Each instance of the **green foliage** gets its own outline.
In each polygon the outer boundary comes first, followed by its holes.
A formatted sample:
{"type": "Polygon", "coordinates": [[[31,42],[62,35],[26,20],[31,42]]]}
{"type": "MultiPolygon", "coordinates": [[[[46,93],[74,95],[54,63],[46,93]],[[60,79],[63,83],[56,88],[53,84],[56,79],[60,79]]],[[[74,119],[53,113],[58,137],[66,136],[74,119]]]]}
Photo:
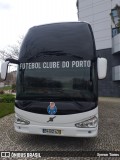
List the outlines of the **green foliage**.
{"type": "Polygon", "coordinates": [[[15,96],[11,94],[3,94],[1,95],[0,96],[0,102],[10,103],[15,101],[15,96]]]}
{"type": "Polygon", "coordinates": [[[4,86],[6,87],[2,87],[0,90],[11,90],[11,86],[4,86]]]}
{"type": "Polygon", "coordinates": [[[0,103],[0,118],[5,116],[6,115],[13,113],[14,113],[14,103],[0,103]]]}
{"type": "Polygon", "coordinates": [[[16,89],[16,84],[12,84],[12,91],[15,91],[16,89]]]}

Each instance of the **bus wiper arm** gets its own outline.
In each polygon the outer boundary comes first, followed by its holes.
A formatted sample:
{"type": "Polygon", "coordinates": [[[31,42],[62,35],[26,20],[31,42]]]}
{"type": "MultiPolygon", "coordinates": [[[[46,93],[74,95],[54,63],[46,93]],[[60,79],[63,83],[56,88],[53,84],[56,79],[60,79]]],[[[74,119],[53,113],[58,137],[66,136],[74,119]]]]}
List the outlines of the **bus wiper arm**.
{"type": "Polygon", "coordinates": [[[83,104],[82,104],[76,100],[75,100],[72,98],[71,97],[72,102],[82,107],[84,107],[83,104]]]}
{"type": "Polygon", "coordinates": [[[74,103],[80,105],[78,106],[84,107],[84,105],[77,101],[73,101],[74,103]]]}

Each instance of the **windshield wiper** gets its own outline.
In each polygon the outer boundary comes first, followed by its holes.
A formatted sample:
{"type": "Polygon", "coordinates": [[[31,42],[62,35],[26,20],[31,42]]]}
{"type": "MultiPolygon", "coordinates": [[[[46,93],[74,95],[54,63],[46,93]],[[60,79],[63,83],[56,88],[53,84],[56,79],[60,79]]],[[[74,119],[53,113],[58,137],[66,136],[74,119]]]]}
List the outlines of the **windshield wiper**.
{"type": "Polygon", "coordinates": [[[82,107],[84,107],[82,104],[73,98],[71,97],[69,97],[69,101],[70,100],[74,103],[80,105],[82,107]]]}

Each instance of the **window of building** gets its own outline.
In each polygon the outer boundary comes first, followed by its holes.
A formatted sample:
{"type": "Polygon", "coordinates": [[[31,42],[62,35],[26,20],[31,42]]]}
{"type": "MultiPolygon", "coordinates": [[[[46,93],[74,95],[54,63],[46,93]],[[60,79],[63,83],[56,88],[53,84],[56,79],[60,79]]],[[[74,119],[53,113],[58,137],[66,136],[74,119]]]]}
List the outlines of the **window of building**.
{"type": "Polygon", "coordinates": [[[112,35],[113,37],[120,33],[120,6],[116,5],[116,7],[115,8],[111,10],[111,15],[110,13],[111,17],[111,18],[115,26],[115,28],[112,28],[112,35]]]}
{"type": "Polygon", "coordinates": [[[112,28],[112,37],[113,37],[120,33],[120,28],[118,27],[114,28],[112,28]]]}

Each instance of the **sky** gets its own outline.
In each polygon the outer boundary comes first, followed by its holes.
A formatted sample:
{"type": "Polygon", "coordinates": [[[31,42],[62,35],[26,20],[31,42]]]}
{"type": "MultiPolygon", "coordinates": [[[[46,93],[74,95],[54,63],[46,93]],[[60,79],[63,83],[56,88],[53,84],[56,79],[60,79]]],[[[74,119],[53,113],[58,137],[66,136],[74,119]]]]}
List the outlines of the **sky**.
{"type": "Polygon", "coordinates": [[[19,38],[20,37],[25,35],[29,28],[33,26],[38,25],[49,23],[59,22],[70,21],[77,21],[77,17],[76,0],[0,0],[0,49],[4,49],[6,46],[15,44],[19,38]]]}
{"type": "MultiPolygon", "coordinates": [[[[7,48],[7,46],[11,45],[15,45],[20,38],[20,37],[25,36],[25,35],[30,27],[43,24],[58,22],[73,21],[78,21],[77,16],[76,0],[0,0],[0,50],[7,48]]],[[[0,71],[1,69],[1,58],[0,60],[0,71]]]]}

